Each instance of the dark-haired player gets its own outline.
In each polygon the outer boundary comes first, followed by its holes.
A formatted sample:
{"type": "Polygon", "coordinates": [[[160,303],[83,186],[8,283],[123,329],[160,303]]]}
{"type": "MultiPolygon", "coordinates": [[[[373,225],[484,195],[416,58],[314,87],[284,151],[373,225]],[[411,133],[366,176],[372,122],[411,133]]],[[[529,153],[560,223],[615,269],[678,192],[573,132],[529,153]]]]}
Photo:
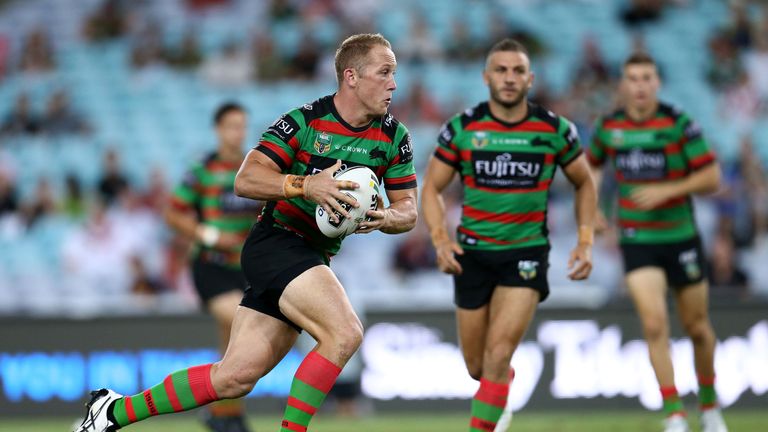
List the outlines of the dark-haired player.
{"type": "Polygon", "coordinates": [[[268,202],[260,220],[252,229],[242,252],[243,269],[249,286],[236,313],[229,345],[222,361],[178,371],[168,376],[165,381],[140,394],[124,397],[106,389],[94,392],[86,418],[77,431],[109,431],[155,415],[191,409],[217,400],[242,397],[288,353],[303,328],[319,342],[299,366],[294,377],[281,426],[281,432],[304,432],[345,364],[362,342],[363,328],[340,283],[328,265],[330,257],[338,251],[342,240],[323,237],[315,223],[314,211],[317,204],[349,217],[340,201],[356,206],[354,200],[342,192],[360,187],[352,182],[335,180],[332,175],[344,166],[363,165],[372,169],[384,183],[390,207],[367,211],[368,219],[357,231],[363,233],[379,230],[390,235],[411,230],[416,222],[416,178],[412,160],[413,151],[407,129],[387,112],[395,87],[396,60],[388,41],[379,34],[359,34],[346,39],[336,52],[335,62],[339,91],[284,114],[264,133],[258,146],[248,153],[234,183],[237,195],[268,202]]]}
{"type": "Polygon", "coordinates": [[[704,256],[694,219],[691,194],[715,192],[719,186],[720,169],[702,134],[700,127],[688,115],[657,99],[660,82],[655,62],[648,54],[638,53],[629,57],[624,64],[621,86],[624,104],[623,108],[599,120],[589,151],[589,160],[595,168],[598,185],[601,177],[600,166],[608,160],[612,162],[619,188],[618,222],[628,290],[641,322],[651,361],[663,399],[666,432],[685,432],[689,430],[685,410],[676,390],[669,344],[669,322],[666,296],[670,286],[676,302],[678,314],[683,328],[693,343],[695,369],[698,376],[702,428],[704,432],[723,432],[727,430],[717,403],[715,388],[714,353],[716,338],[708,316],[708,284],[705,277],[704,256]]]}
{"type": "Polygon", "coordinates": [[[490,93],[490,99],[453,117],[442,127],[435,152],[429,163],[422,191],[422,211],[436,251],[440,270],[454,275],[454,297],[460,344],[469,374],[481,383],[471,405],[470,431],[506,430],[506,421],[500,421],[514,374],[510,360],[532,319],[538,304],[550,294],[547,279],[549,247],[546,216],[549,190],[558,165],[575,188],[575,206],[578,229],[578,243],[571,253],[569,277],[575,280],[587,279],[592,267],[591,253],[596,192],[586,159],[582,154],[575,126],[566,119],[528,101],[527,95],[534,81],[526,48],[515,40],[506,39],[497,43],[488,54],[483,76],[490,93]],[[457,174],[462,180],[464,191],[462,214],[456,240],[451,239],[446,222],[442,192],[457,174]]]}
{"type": "MultiPolygon", "coordinates": [[[[246,288],[246,282],[240,267],[240,251],[250,228],[256,220],[261,207],[259,202],[236,196],[234,190],[235,177],[244,158],[243,145],[246,136],[247,118],[245,110],[237,103],[224,103],[214,113],[214,124],[218,142],[218,147],[189,169],[175,190],[170,204],[165,211],[166,222],[177,232],[194,241],[191,259],[191,267],[194,284],[203,305],[216,321],[222,355],[227,347],[235,312],[246,288]]],[[[239,432],[248,430],[243,415],[242,399],[220,401],[209,405],[205,421],[213,432],[239,432]]]]}

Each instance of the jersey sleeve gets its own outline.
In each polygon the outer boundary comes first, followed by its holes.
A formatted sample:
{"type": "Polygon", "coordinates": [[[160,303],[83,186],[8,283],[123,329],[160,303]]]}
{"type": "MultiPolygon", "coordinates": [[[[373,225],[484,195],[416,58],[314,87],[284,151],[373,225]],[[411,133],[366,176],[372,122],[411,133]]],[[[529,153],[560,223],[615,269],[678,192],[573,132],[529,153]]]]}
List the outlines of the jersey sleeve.
{"type": "Polygon", "coordinates": [[[259,142],[255,149],[265,154],[279,166],[282,171],[287,171],[291,166],[296,155],[299,145],[299,140],[303,122],[303,116],[299,110],[294,110],[283,115],[272,123],[268,129],[263,133],[259,142]]]}
{"type": "Polygon", "coordinates": [[[413,148],[410,135],[406,129],[402,127],[402,133],[398,133],[395,140],[398,144],[396,147],[396,153],[391,155],[388,166],[384,174],[384,185],[386,190],[399,190],[417,188],[417,181],[413,159],[413,148]]]}
{"type": "Polygon", "coordinates": [[[438,136],[436,150],[435,148],[434,157],[451,166],[456,170],[459,171],[460,167],[460,154],[458,148],[454,142],[457,134],[451,120],[443,125],[438,136]]]}
{"type": "Polygon", "coordinates": [[[556,156],[556,161],[561,167],[565,167],[577,158],[582,152],[577,128],[573,123],[563,118],[561,118],[560,128],[558,132],[561,138],[561,145],[556,156]]]}
{"type": "Polygon", "coordinates": [[[688,170],[693,171],[697,170],[715,162],[715,157],[704,137],[700,125],[696,122],[686,116],[682,116],[681,123],[683,129],[682,144],[682,151],[686,161],[688,170]]]}
{"type": "Polygon", "coordinates": [[[598,121],[594,129],[587,152],[586,152],[588,161],[592,166],[597,167],[602,166],[605,162],[607,154],[605,145],[601,139],[600,134],[602,126],[602,121],[598,121]]]}
{"type": "Polygon", "coordinates": [[[198,174],[200,167],[196,166],[188,170],[184,175],[181,181],[174,190],[171,199],[171,203],[172,207],[178,210],[187,211],[194,209],[199,203],[201,197],[200,190],[200,182],[198,174]]]}

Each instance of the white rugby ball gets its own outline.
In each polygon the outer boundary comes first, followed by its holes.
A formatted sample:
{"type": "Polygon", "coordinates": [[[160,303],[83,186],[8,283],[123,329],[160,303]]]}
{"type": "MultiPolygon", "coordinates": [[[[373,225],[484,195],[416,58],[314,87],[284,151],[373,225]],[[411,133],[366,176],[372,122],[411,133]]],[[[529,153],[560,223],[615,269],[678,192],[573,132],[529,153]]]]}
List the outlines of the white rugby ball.
{"type": "Polygon", "coordinates": [[[378,178],[372,170],[364,166],[355,166],[339,172],[333,177],[337,180],[347,180],[355,182],[361,186],[355,190],[342,190],[343,193],[353,198],[359,203],[359,207],[355,208],[348,204],[339,201],[350,215],[348,219],[335,211],[334,212],[340,221],[334,223],[329,214],[320,205],[316,205],[315,219],[320,231],[326,236],[332,238],[342,238],[355,232],[360,224],[366,219],[366,211],[377,209],[379,190],[378,178]]]}

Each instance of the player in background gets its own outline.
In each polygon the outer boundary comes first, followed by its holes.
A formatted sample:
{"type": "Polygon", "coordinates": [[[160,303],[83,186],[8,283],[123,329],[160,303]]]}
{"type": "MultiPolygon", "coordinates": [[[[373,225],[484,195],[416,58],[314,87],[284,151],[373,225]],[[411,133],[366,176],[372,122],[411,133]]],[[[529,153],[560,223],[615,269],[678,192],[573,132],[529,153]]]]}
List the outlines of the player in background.
{"type": "MultiPolygon", "coordinates": [[[[246,288],[246,281],[240,267],[240,251],[250,228],[256,220],[261,206],[258,201],[238,197],[234,192],[235,177],[244,158],[243,145],[247,130],[247,116],[245,110],[237,103],[226,103],[217,108],[213,119],[218,141],[217,149],[207,155],[190,169],[175,190],[171,201],[164,214],[167,222],[175,231],[194,241],[190,264],[195,288],[203,305],[216,321],[220,344],[220,350],[223,355],[228,344],[235,312],[246,288]]],[[[233,432],[248,431],[243,415],[242,399],[220,400],[208,406],[204,422],[214,432],[233,432]]]]}
{"type": "Polygon", "coordinates": [[[527,95],[534,81],[526,48],[517,41],[506,39],[497,43],[488,53],[483,77],[490,94],[489,100],[451,118],[442,128],[435,153],[429,162],[422,191],[422,212],[436,250],[439,269],[454,276],[454,298],[460,345],[469,374],[481,383],[471,405],[470,431],[506,430],[507,425],[499,421],[506,403],[514,372],[510,365],[511,358],[533,317],[538,304],[550,294],[547,279],[549,246],[546,216],[549,190],[558,165],[575,188],[575,207],[579,241],[569,257],[570,279],[586,280],[592,269],[591,253],[596,192],[586,159],[582,154],[575,126],[566,119],[528,101],[527,95]],[[464,196],[461,221],[454,241],[447,226],[442,192],[458,174],[463,182],[464,196]]]}
{"type": "Polygon", "coordinates": [[[705,278],[705,259],[694,218],[691,195],[715,192],[719,187],[720,169],[702,134],[701,127],[684,113],[657,99],[660,82],[656,65],[652,57],[644,53],[636,53],[624,62],[621,84],[624,107],[598,121],[588,154],[599,185],[602,176],[600,167],[609,159],[614,168],[619,191],[618,222],[628,290],[640,319],[651,362],[659,384],[666,416],[665,432],[683,432],[689,430],[685,410],[676,390],[669,344],[669,320],[667,312],[667,294],[670,286],[683,328],[693,342],[695,368],[698,376],[701,419],[704,432],[723,432],[727,430],[717,403],[715,388],[714,353],[716,338],[708,316],[708,284],[705,278]]]}
{"type": "Polygon", "coordinates": [[[340,283],[328,265],[331,256],[338,251],[342,240],[323,237],[315,223],[314,212],[317,204],[348,217],[340,201],[356,207],[354,200],[342,192],[360,187],[352,182],[335,180],[332,175],[344,166],[366,165],[382,179],[391,206],[367,211],[369,219],[357,229],[360,234],[377,230],[391,234],[408,231],[415,225],[417,216],[417,192],[410,137],[406,128],[387,112],[396,85],[394,77],[397,62],[388,41],[380,34],[359,34],[346,39],[337,50],[335,60],[338,83],[338,91],[279,117],[262,136],[258,146],[248,153],[235,181],[235,191],[239,196],[268,201],[259,222],[252,229],[242,251],[243,270],[249,285],[236,312],[229,346],[221,361],[177,371],[156,386],[136,395],[124,397],[106,388],[93,392],[86,417],[78,431],[108,432],[155,415],[187,410],[218,400],[242,397],[288,353],[303,328],[319,342],[300,365],[294,377],[280,430],[284,432],[303,432],[346,363],[362,342],[363,328],[340,283]]]}

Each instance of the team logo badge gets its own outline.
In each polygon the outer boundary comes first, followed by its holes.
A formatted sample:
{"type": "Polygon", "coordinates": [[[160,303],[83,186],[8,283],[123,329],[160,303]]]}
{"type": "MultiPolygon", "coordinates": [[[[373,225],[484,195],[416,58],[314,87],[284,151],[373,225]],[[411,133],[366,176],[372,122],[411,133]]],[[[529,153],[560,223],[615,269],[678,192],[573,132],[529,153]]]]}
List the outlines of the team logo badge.
{"type": "Polygon", "coordinates": [[[698,279],[701,275],[701,269],[698,263],[698,258],[696,249],[692,249],[683,252],[680,254],[679,259],[680,264],[682,264],[686,273],[689,279],[698,279]]]}
{"type": "Polygon", "coordinates": [[[473,147],[480,149],[486,147],[489,142],[488,132],[479,131],[474,133],[471,139],[471,144],[472,142],[473,147]]]}
{"type": "Polygon", "coordinates": [[[314,144],[314,148],[318,153],[322,154],[326,152],[331,148],[332,138],[330,135],[324,132],[319,132],[316,137],[314,144]]]}
{"type": "Polygon", "coordinates": [[[614,129],[612,132],[611,136],[611,140],[614,146],[619,146],[623,145],[624,141],[624,134],[622,130],[614,129]]]}
{"type": "Polygon", "coordinates": [[[520,277],[525,280],[529,280],[534,279],[537,275],[537,267],[540,263],[536,261],[526,260],[522,260],[518,262],[518,268],[520,277]]]}

